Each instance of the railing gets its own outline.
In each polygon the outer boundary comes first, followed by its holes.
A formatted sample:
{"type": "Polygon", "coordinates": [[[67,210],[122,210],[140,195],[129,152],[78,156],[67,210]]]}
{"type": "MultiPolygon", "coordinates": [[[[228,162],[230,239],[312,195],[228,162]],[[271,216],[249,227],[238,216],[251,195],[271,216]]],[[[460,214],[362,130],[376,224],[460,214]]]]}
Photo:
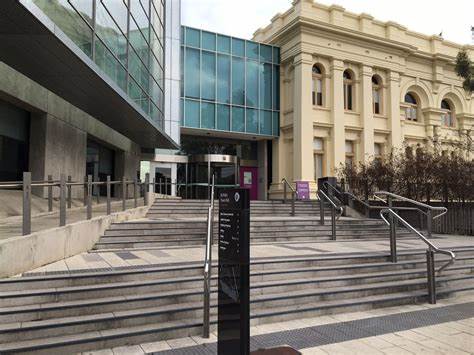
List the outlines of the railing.
{"type": "MultiPolygon", "coordinates": [[[[111,187],[114,185],[121,185],[122,189],[122,210],[126,211],[126,201],[128,198],[128,187],[133,184],[133,192],[134,208],[138,207],[138,200],[139,188],[143,189],[144,206],[148,205],[148,194],[150,182],[149,174],[146,175],[145,182],[142,182],[136,179],[127,181],[125,177],[118,181],[111,181],[111,177],[107,176],[107,181],[93,181],[91,175],[87,176],[84,182],[74,182],[69,175],[66,181],[66,174],[61,174],[59,180],[54,180],[50,174],[47,181],[32,181],[31,176],[31,172],[23,172],[23,181],[5,182],[0,182],[0,189],[21,189],[23,194],[22,213],[22,235],[26,235],[31,234],[31,210],[32,188],[47,188],[48,202],[48,211],[53,212],[53,188],[59,188],[59,227],[66,226],[67,214],[67,209],[72,209],[72,187],[82,187],[84,190],[84,205],[86,208],[86,219],[90,220],[92,217],[92,199],[94,186],[106,186],[106,214],[111,215],[111,187]]],[[[100,194],[97,194],[97,202],[99,203],[100,194]]]]}
{"type": "Polygon", "coordinates": [[[320,224],[323,225],[326,223],[324,218],[325,214],[324,207],[324,201],[326,201],[330,204],[331,208],[331,234],[332,240],[336,240],[336,221],[340,218],[343,213],[343,208],[339,206],[335,203],[331,197],[322,190],[318,190],[318,195],[320,202],[320,224]],[[339,214],[336,218],[336,211],[339,211],[339,214]]]}
{"type": "MultiPolygon", "coordinates": [[[[392,232],[393,220],[395,218],[407,228],[417,235],[428,245],[428,249],[426,250],[427,264],[427,275],[428,283],[427,281],[429,301],[432,305],[436,303],[436,278],[434,254],[437,253],[444,254],[450,256],[450,260],[443,265],[436,271],[439,273],[454,263],[456,256],[453,251],[442,249],[436,246],[417,230],[390,208],[381,211],[380,214],[381,218],[389,225],[392,232]],[[385,218],[385,214],[389,214],[389,219],[385,218]]],[[[390,236],[391,241],[395,240],[394,249],[392,249],[392,241],[391,244],[391,250],[392,262],[397,262],[396,236],[391,233],[390,236]]]]}
{"type": "Polygon", "coordinates": [[[287,180],[288,179],[284,178],[280,181],[283,185],[284,192],[283,193],[283,203],[285,203],[286,205],[287,199],[287,187],[290,189],[291,193],[291,215],[294,216],[295,216],[295,204],[296,196],[298,193],[293,187],[287,180]]]}
{"type": "Polygon", "coordinates": [[[213,238],[214,228],[213,224],[214,216],[214,201],[215,179],[214,174],[212,177],[212,184],[210,190],[210,197],[207,220],[207,228],[206,245],[204,267],[204,295],[203,303],[204,301],[203,310],[203,338],[209,338],[210,334],[210,304],[211,282],[212,260],[212,254],[213,238]]]}

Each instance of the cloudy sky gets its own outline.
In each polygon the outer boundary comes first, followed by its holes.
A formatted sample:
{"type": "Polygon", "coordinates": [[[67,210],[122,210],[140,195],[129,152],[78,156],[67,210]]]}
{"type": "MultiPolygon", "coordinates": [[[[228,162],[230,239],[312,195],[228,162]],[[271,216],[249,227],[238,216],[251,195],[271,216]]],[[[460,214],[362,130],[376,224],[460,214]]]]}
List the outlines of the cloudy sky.
{"type": "MultiPolygon", "coordinates": [[[[415,31],[430,35],[442,32],[444,38],[458,43],[465,44],[471,43],[471,25],[474,26],[474,0],[451,0],[447,3],[437,1],[417,0],[318,0],[317,2],[330,5],[335,3],[344,7],[349,11],[357,13],[365,12],[383,21],[393,20],[415,31]]],[[[213,31],[249,39],[255,30],[268,24],[275,14],[287,10],[291,5],[292,0],[182,0],[182,21],[184,25],[208,29],[213,31]]]]}

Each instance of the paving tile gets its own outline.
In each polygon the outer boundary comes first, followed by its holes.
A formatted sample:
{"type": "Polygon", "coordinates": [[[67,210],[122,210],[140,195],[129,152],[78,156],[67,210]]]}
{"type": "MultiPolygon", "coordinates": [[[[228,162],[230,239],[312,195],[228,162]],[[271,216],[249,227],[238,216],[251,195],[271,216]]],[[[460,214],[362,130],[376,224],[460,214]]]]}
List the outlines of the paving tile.
{"type": "Polygon", "coordinates": [[[81,355],[112,355],[114,354],[112,350],[110,349],[103,349],[105,350],[101,350],[85,352],[81,353],[81,355]]]}
{"type": "Polygon", "coordinates": [[[139,346],[138,345],[136,346],[129,346],[117,347],[112,349],[114,355],[143,355],[144,353],[143,349],[139,346]]]}
{"type": "Polygon", "coordinates": [[[384,354],[389,355],[412,355],[413,353],[405,349],[398,347],[392,347],[390,348],[386,348],[381,350],[384,354]]]}
{"type": "Polygon", "coordinates": [[[141,347],[145,353],[149,353],[167,350],[170,350],[171,348],[167,342],[165,341],[160,341],[156,342],[152,342],[143,344],[141,344],[141,347]]]}
{"type": "Polygon", "coordinates": [[[453,346],[450,345],[439,341],[435,339],[425,339],[427,340],[418,341],[419,344],[425,347],[433,349],[437,351],[440,351],[447,354],[459,355],[463,355],[472,354],[474,351],[474,345],[473,343],[473,348],[469,349],[465,349],[468,351],[465,351],[458,349],[453,346]]]}
{"type": "Polygon", "coordinates": [[[361,339],[362,342],[374,348],[381,350],[388,348],[393,347],[393,344],[384,340],[377,336],[372,336],[374,337],[369,337],[361,339]]]}
{"type": "Polygon", "coordinates": [[[165,340],[172,349],[176,349],[192,346],[198,345],[197,344],[192,338],[188,337],[186,338],[175,339],[169,340],[165,340]]]}

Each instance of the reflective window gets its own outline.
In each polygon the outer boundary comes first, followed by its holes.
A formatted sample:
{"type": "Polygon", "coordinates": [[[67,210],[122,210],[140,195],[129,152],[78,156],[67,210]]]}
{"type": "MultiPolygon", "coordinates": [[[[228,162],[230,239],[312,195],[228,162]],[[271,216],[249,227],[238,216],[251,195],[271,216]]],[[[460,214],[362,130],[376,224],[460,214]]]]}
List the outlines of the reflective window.
{"type": "Polygon", "coordinates": [[[323,106],[323,79],[321,67],[319,65],[315,64],[312,69],[312,101],[313,105],[318,106],[323,106]]]}
{"type": "Polygon", "coordinates": [[[266,45],[261,44],[263,45],[260,45],[260,57],[262,61],[269,62],[271,63],[273,61],[272,58],[273,47],[266,45]]]}
{"type": "Polygon", "coordinates": [[[220,130],[229,131],[230,129],[230,109],[228,105],[217,105],[217,129],[220,130]]]}
{"type": "Polygon", "coordinates": [[[236,56],[244,57],[245,55],[245,41],[240,39],[232,38],[232,54],[236,56]]]}
{"type": "Polygon", "coordinates": [[[242,74],[246,72],[245,71],[245,67],[243,59],[235,57],[232,57],[232,104],[244,105],[245,76],[242,74]]]}
{"type": "Polygon", "coordinates": [[[215,104],[206,102],[202,102],[201,105],[201,128],[214,129],[215,129],[215,104]]]}
{"type": "Polygon", "coordinates": [[[198,49],[186,48],[185,61],[186,61],[184,71],[185,69],[185,93],[186,97],[200,98],[200,70],[196,70],[200,67],[200,53],[198,49]]]}
{"type": "Polygon", "coordinates": [[[275,136],[279,136],[280,125],[279,116],[279,112],[275,112],[274,110],[273,114],[272,127],[273,135],[275,136]]]}
{"type": "Polygon", "coordinates": [[[205,49],[213,51],[215,51],[216,47],[216,34],[204,31],[202,33],[202,48],[205,49]]]}
{"type": "Polygon", "coordinates": [[[407,93],[404,100],[406,105],[405,114],[406,119],[412,121],[418,121],[418,105],[417,100],[413,94],[411,93],[407,93]]]}
{"type": "Polygon", "coordinates": [[[381,79],[377,76],[373,76],[372,79],[373,102],[373,113],[376,114],[381,114],[382,104],[381,99],[382,101],[382,86],[381,79]]]}
{"type": "Polygon", "coordinates": [[[246,95],[246,105],[252,107],[258,107],[259,83],[259,63],[255,61],[251,60],[247,60],[247,66],[246,95]]]}
{"type": "Polygon", "coordinates": [[[255,109],[247,109],[246,112],[246,132],[249,133],[258,133],[258,127],[259,129],[258,120],[258,113],[259,111],[255,109]]]}
{"type": "Polygon", "coordinates": [[[257,60],[259,60],[259,44],[254,42],[247,41],[246,44],[246,57],[249,58],[257,60]]]}
{"type": "Polygon", "coordinates": [[[230,56],[224,55],[219,54],[217,58],[217,101],[224,103],[230,103],[230,56]]]}
{"type": "Polygon", "coordinates": [[[244,109],[240,107],[234,107],[236,106],[232,107],[232,131],[243,132],[245,131],[245,120],[244,109]]]}
{"type": "Polygon", "coordinates": [[[344,109],[347,110],[352,111],[353,109],[353,84],[354,86],[352,75],[347,69],[343,74],[344,82],[344,109]]]}
{"type": "Polygon", "coordinates": [[[260,134],[268,135],[272,135],[272,112],[270,111],[260,111],[260,134]]]}
{"type": "Polygon", "coordinates": [[[441,118],[442,124],[447,127],[453,127],[455,126],[454,117],[454,111],[452,108],[450,103],[446,100],[442,100],[441,104],[441,108],[444,112],[442,113],[441,118]]]}
{"type": "Polygon", "coordinates": [[[230,49],[231,47],[230,42],[231,44],[230,37],[227,36],[217,35],[217,51],[223,53],[230,54],[230,49]]]}
{"type": "Polygon", "coordinates": [[[272,65],[266,63],[260,65],[260,108],[268,109],[272,109],[272,65]]]}
{"type": "Polygon", "coordinates": [[[194,47],[199,48],[201,44],[200,39],[200,31],[195,29],[190,28],[186,28],[186,45],[194,47]]]}
{"type": "Polygon", "coordinates": [[[192,127],[199,128],[200,124],[200,106],[198,101],[188,100],[186,100],[185,105],[185,125],[188,127],[192,127]]]}
{"type": "Polygon", "coordinates": [[[202,66],[201,73],[202,71],[201,84],[201,98],[207,100],[215,100],[216,86],[215,87],[216,63],[216,55],[210,52],[206,52],[202,51],[202,66]]]}
{"type": "Polygon", "coordinates": [[[96,12],[97,10],[96,21],[96,32],[98,36],[102,39],[107,46],[115,55],[121,61],[126,64],[127,59],[126,55],[127,43],[126,38],[121,31],[108,12],[102,4],[103,3],[98,2],[96,12]]]}

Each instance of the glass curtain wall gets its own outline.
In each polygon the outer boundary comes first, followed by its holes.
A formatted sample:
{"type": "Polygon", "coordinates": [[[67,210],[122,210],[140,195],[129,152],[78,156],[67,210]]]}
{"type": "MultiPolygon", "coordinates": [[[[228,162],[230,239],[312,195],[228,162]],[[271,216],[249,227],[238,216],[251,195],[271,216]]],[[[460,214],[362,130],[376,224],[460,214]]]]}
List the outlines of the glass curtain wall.
{"type": "Polygon", "coordinates": [[[279,112],[280,108],[279,97],[280,53],[279,48],[254,42],[231,37],[183,26],[181,37],[181,60],[182,76],[181,99],[182,111],[181,126],[191,128],[237,132],[255,135],[279,136],[279,112]]]}
{"type": "Polygon", "coordinates": [[[157,123],[159,127],[163,127],[164,101],[164,25],[165,7],[164,0],[30,0],[48,16],[87,56],[91,58],[106,75],[111,79],[134,101],[140,106],[144,113],[157,123]]]}

